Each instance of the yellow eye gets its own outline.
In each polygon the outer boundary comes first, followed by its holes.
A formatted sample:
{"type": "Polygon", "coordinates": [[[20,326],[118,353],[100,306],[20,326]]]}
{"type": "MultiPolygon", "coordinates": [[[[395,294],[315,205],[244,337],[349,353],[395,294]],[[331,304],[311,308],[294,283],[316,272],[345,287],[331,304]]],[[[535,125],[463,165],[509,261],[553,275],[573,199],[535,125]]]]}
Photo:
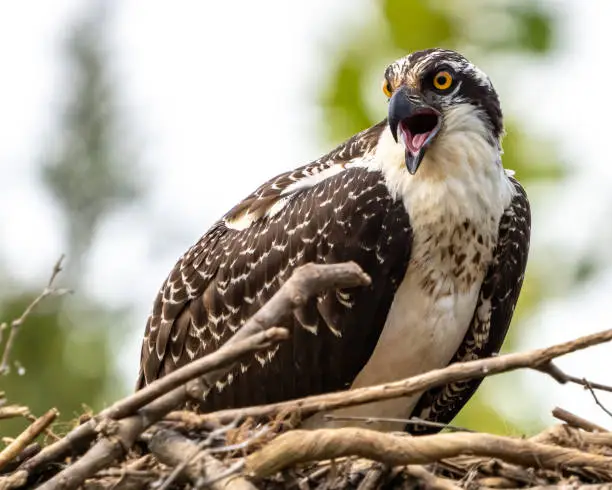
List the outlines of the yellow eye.
{"type": "Polygon", "coordinates": [[[385,79],[382,84],[382,89],[384,93],[387,97],[391,97],[393,90],[391,85],[389,81],[385,79]]]}
{"type": "Polygon", "coordinates": [[[440,71],[434,76],[433,81],[433,85],[436,89],[441,90],[446,90],[452,86],[453,79],[450,73],[446,71],[440,71]]]}

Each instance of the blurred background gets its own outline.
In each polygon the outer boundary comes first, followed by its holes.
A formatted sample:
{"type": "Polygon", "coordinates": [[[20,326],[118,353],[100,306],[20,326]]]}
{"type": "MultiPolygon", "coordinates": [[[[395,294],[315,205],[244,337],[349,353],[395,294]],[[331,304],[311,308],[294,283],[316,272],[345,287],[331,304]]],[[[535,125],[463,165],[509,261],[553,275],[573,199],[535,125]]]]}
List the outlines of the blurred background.
{"type": "MultiPolygon", "coordinates": [[[[11,371],[0,379],[0,387],[10,402],[29,405],[36,416],[55,405],[66,423],[88,408],[98,410],[134,388],[145,321],[156,292],[177,258],[219,217],[256,186],[276,174],[315,159],[352,134],[384,118],[387,105],[379,86],[385,66],[408,51],[436,46],[458,49],[489,74],[500,94],[506,118],[505,167],[514,169],[529,193],[533,211],[532,249],[523,292],[504,351],[540,347],[610,327],[608,310],[612,287],[612,171],[607,143],[612,101],[608,94],[611,3],[604,0],[521,1],[517,0],[311,0],[299,3],[276,0],[222,2],[121,0],[25,0],[0,3],[0,279],[0,321],[11,321],[43,289],[56,259],[65,252],[68,262],[57,284],[75,290],[73,295],[47,299],[22,328],[11,356],[11,371]]],[[[489,378],[456,422],[478,430],[527,435],[552,422],[550,411],[557,405],[611,428],[612,422],[581,387],[558,385],[544,375],[524,371],[489,378]]],[[[558,364],[572,374],[612,385],[610,345],[564,357],[558,364]]],[[[0,432],[5,436],[24,427],[25,422],[3,423],[0,432]]],[[[612,396],[601,395],[600,399],[612,409],[612,396]]]]}

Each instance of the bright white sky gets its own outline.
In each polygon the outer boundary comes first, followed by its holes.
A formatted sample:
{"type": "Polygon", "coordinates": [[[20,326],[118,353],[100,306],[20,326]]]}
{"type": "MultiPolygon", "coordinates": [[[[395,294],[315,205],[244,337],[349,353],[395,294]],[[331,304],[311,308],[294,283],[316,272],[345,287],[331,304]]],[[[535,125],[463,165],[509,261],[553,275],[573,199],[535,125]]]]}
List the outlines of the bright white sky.
{"type": "MultiPolygon", "coordinates": [[[[334,44],[353,25],[368,21],[374,0],[310,0],[306,3],[271,0],[226,2],[121,0],[110,33],[116,53],[115,68],[123,105],[141,153],[139,163],[151,185],[149,198],[143,207],[116,217],[102,229],[87,275],[87,288],[109,304],[134,307],[134,336],[119,357],[131,385],[136,374],[141,330],[156,291],[177,257],[218,217],[263,180],[315,158],[326,149],[316,138],[316,124],[321,124],[311,95],[325,77],[328,57],[322,46],[334,44]]],[[[612,108],[607,76],[612,74],[609,58],[611,3],[605,0],[557,0],[552,3],[561,16],[560,51],[549,63],[519,61],[509,69],[497,69],[490,75],[508,77],[498,81],[504,105],[523,116],[527,130],[551,138],[576,175],[548,198],[535,200],[532,257],[538,261],[548,256],[547,245],[560,243],[577,253],[602,240],[607,246],[612,238],[608,215],[612,210],[612,166],[608,160],[608,123],[612,108]]],[[[70,19],[88,3],[74,0],[0,2],[0,59],[4,66],[0,95],[0,174],[5,177],[0,183],[0,255],[13,275],[34,285],[40,283],[63,248],[56,212],[36,181],[35,169],[53,130],[55,111],[65,94],[62,87],[61,42],[65,39],[70,19]]],[[[522,347],[542,346],[610,326],[607,304],[612,293],[612,268],[572,296],[547,303],[530,323],[530,332],[522,347]]],[[[604,424],[611,422],[583,390],[558,386],[540,374],[528,374],[534,392],[502,400],[510,414],[525,395],[542,398],[545,412],[559,405],[604,424]]],[[[575,374],[611,384],[608,367],[612,347],[606,346],[562,360],[559,364],[575,374]]],[[[611,257],[606,245],[593,250],[611,257]]],[[[601,397],[612,408],[612,397],[601,397]]]]}

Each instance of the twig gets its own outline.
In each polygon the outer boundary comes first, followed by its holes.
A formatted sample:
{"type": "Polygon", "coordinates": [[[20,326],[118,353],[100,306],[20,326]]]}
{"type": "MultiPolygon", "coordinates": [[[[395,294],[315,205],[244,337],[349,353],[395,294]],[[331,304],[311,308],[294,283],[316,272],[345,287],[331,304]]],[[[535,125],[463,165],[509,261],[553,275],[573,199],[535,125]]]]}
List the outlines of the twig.
{"type": "Polygon", "coordinates": [[[459,490],[462,488],[458,486],[452,481],[446,478],[436,476],[423,467],[416,465],[410,465],[405,468],[406,473],[420,480],[425,484],[425,488],[432,490],[459,490]]]}
{"type": "Polygon", "coordinates": [[[412,464],[429,464],[443,459],[465,454],[498,458],[513,463],[539,468],[556,469],[560,467],[583,466],[609,471],[612,466],[612,458],[588,453],[574,449],[542,444],[526,440],[480,433],[447,433],[428,436],[412,437],[404,437],[362,428],[339,428],[341,429],[297,430],[282,434],[259,451],[247,457],[247,471],[259,478],[271,475],[287,467],[295,464],[351,456],[363,457],[394,466],[412,464]]]}
{"type": "Polygon", "coordinates": [[[434,370],[396,382],[351,390],[307,397],[296,400],[252,407],[222,410],[205,416],[210,420],[221,423],[233,420],[239,416],[256,418],[273,417],[282,412],[290,413],[295,412],[305,416],[320,412],[382,400],[412,395],[434,387],[458,381],[483,377],[523,368],[536,368],[554,358],[595,345],[601,344],[612,340],[612,329],[610,329],[549,347],[520,353],[513,353],[462,363],[453,364],[445,368],[434,370]]]}
{"type": "Polygon", "coordinates": [[[555,407],[552,412],[552,415],[556,418],[574,427],[580,428],[587,431],[592,432],[608,432],[606,429],[583,418],[568,411],[564,409],[559,407],[555,407]]]}
{"type": "Polygon", "coordinates": [[[29,413],[29,408],[25,406],[10,405],[5,407],[0,407],[0,419],[5,419],[21,417],[26,417],[29,413]]]}
{"type": "MultiPolygon", "coordinates": [[[[182,450],[189,450],[187,457],[183,451],[178,456],[181,461],[175,466],[173,470],[163,483],[158,490],[167,490],[181,473],[185,470],[202,451],[203,448],[210,446],[214,439],[237,426],[237,420],[229,425],[219,428],[209,433],[207,437],[198,443],[191,443],[191,447],[183,445],[182,450]]],[[[159,449],[160,445],[168,444],[167,440],[171,438],[175,435],[189,442],[191,442],[173,431],[162,430],[157,432],[149,443],[149,447],[153,446],[159,449]]]]}
{"type": "Polygon", "coordinates": [[[346,421],[363,421],[367,424],[377,422],[395,422],[404,424],[417,425],[441,429],[447,429],[452,432],[468,432],[475,433],[476,431],[466,428],[451,425],[437,422],[429,421],[416,417],[412,417],[408,419],[383,417],[367,416],[339,416],[331,414],[327,414],[323,417],[327,420],[346,421]]]}
{"type": "MultiPolygon", "coordinates": [[[[242,477],[229,478],[228,469],[225,465],[215,458],[200,449],[210,441],[204,440],[199,444],[192,441],[174,431],[168,430],[161,430],[156,432],[149,445],[151,451],[159,461],[167,465],[176,467],[172,474],[176,477],[181,472],[196,486],[202,478],[202,474],[207,475],[207,484],[214,490],[255,490],[255,487],[242,477]],[[216,476],[220,475],[221,479],[215,480],[216,476]]],[[[164,485],[171,480],[167,479],[164,485]]]]}
{"type": "Polygon", "coordinates": [[[58,415],[58,412],[54,407],[35,421],[5,448],[0,454],[0,470],[15,458],[40,434],[53,422],[58,415]]]}
{"type": "MultiPolygon", "coordinates": [[[[187,385],[183,385],[162,396],[141,409],[136,414],[118,421],[103,421],[99,423],[107,425],[106,432],[113,437],[103,437],[81,458],[39,487],[40,490],[48,490],[62,488],[67,490],[77,488],[86,479],[115,460],[122,457],[141,433],[172,410],[188,401],[187,385]]],[[[287,338],[287,329],[274,327],[227,347],[223,347],[207,356],[184,367],[189,368],[198,363],[201,372],[195,371],[193,376],[213,371],[230,364],[243,357],[287,338]]],[[[71,447],[71,443],[64,445],[63,440],[48,447],[61,447],[51,454],[55,457],[71,447]]],[[[34,457],[23,465],[21,469],[37,466],[41,462],[37,461],[32,464],[34,457]]],[[[91,429],[90,421],[76,429],[73,433],[86,426],[91,429]]]]}
{"type": "Polygon", "coordinates": [[[255,490],[254,486],[242,477],[234,476],[242,471],[245,465],[245,460],[239,460],[224,469],[225,466],[217,460],[211,457],[209,457],[208,465],[214,465],[219,471],[217,474],[209,478],[200,477],[195,483],[194,488],[197,490],[210,487],[214,489],[224,490],[231,485],[234,480],[229,478],[232,477],[241,479],[237,482],[238,488],[243,488],[243,490],[255,490]],[[217,462],[220,466],[217,466],[217,462]]]}
{"type": "Polygon", "coordinates": [[[22,487],[26,484],[28,475],[25,471],[17,471],[4,477],[0,477],[0,490],[10,490],[22,487]]]}
{"type": "Polygon", "coordinates": [[[304,304],[308,298],[331,288],[342,288],[368,284],[370,280],[357,264],[350,262],[341,264],[325,265],[307,264],[297,269],[273,297],[230,339],[221,348],[209,355],[184,366],[176,371],[105,410],[88,422],[71,431],[65,438],[46,448],[39,454],[24,464],[22,468],[32,474],[42,465],[63,457],[71,451],[80,452],[99,434],[98,425],[108,420],[134,412],[130,417],[122,420],[118,431],[122,432],[120,441],[101,440],[85,457],[53,478],[52,484],[69,476],[70,480],[64,488],[73,488],[96,469],[111,453],[118,456],[131,446],[138,434],[172,410],[182,405],[191,397],[204,394],[205,384],[212,387],[227,371],[218,371],[221,367],[230,365],[249,353],[286,338],[288,331],[275,327],[288,312],[304,304]],[[183,384],[169,391],[179,380],[183,384]],[[250,336],[254,332],[260,333],[250,336]]]}
{"type": "MultiPolygon", "coordinates": [[[[17,333],[19,329],[35,308],[47,297],[51,295],[62,295],[71,291],[64,289],[58,289],[53,286],[55,279],[62,270],[62,263],[65,256],[62,254],[54,266],[50,278],[46,287],[26,308],[23,312],[20,317],[11,321],[9,335],[5,345],[4,350],[0,364],[0,375],[9,373],[9,357],[12,350],[17,333]]],[[[2,331],[8,327],[8,324],[4,323],[0,326],[0,343],[2,340],[2,331]]]]}
{"type": "Polygon", "coordinates": [[[240,450],[244,450],[248,449],[251,445],[257,442],[265,435],[271,432],[270,428],[268,426],[264,426],[249,437],[241,442],[223,446],[219,447],[211,448],[207,451],[211,454],[225,453],[234,452],[240,450]]]}
{"type": "Polygon", "coordinates": [[[375,490],[379,487],[381,482],[389,473],[389,468],[385,465],[377,463],[369,468],[366,472],[364,477],[357,488],[357,490],[375,490]]]}
{"type": "MultiPolygon", "coordinates": [[[[297,269],[291,277],[273,297],[256,313],[224,344],[222,348],[228,348],[238,342],[277,324],[286,313],[304,304],[308,298],[332,287],[341,288],[369,284],[369,277],[353,262],[343,264],[323,265],[307,264],[297,269]]],[[[162,395],[194,378],[190,370],[185,366],[156,381],[105,410],[105,416],[114,419],[119,419],[135,413],[138,409],[156,399],[162,395]]],[[[214,380],[204,380],[205,385],[202,389],[212,386],[222,376],[216,376],[214,380]]],[[[193,393],[194,397],[198,397],[200,393],[193,393]]]]}
{"type": "Polygon", "coordinates": [[[586,387],[589,391],[593,398],[595,402],[608,416],[612,417],[612,412],[605,407],[601,402],[595,393],[595,392],[590,382],[585,379],[583,379],[583,381],[586,387]]]}
{"type": "Polygon", "coordinates": [[[39,452],[40,452],[41,448],[40,444],[35,442],[30,444],[22,450],[18,456],[14,458],[0,471],[0,475],[9,473],[13,471],[24,461],[30,458],[39,452]]]}
{"type": "Polygon", "coordinates": [[[588,381],[584,378],[580,378],[566,373],[553,363],[549,362],[538,367],[537,369],[551,376],[561,384],[570,383],[576,384],[586,388],[590,388],[601,391],[612,392],[612,386],[602,384],[588,381]]]}

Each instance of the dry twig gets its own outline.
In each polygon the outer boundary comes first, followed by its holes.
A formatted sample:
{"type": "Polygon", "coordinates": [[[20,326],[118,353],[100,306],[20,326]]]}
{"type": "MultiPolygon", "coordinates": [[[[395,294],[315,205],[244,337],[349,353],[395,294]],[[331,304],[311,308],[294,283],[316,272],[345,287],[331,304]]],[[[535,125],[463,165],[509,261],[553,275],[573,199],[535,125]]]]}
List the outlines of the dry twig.
{"type": "Polygon", "coordinates": [[[593,398],[595,402],[608,416],[612,417],[612,412],[604,406],[597,396],[594,390],[593,386],[590,382],[583,378],[583,381],[585,386],[588,390],[593,398]]]}
{"type": "Polygon", "coordinates": [[[432,490],[459,490],[462,488],[457,485],[451,480],[436,476],[423,467],[416,465],[408,465],[405,470],[406,472],[424,483],[426,488],[432,490]]]}
{"type": "Polygon", "coordinates": [[[31,472],[42,464],[63,456],[76,446],[81,448],[95,437],[99,430],[97,425],[134,410],[139,411],[115,423],[113,427],[114,437],[102,439],[80,459],[41,486],[40,490],[48,490],[58,485],[66,489],[76,488],[87,478],[115,459],[120,457],[132,446],[138,435],[169,412],[186,403],[189,398],[201,399],[207,389],[227,373],[232,364],[248,354],[285,339],[288,333],[285,329],[273,327],[292,310],[305,304],[309,298],[331,288],[343,288],[369,284],[370,279],[356,263],[325,265],[307,264],[297,269],[290,278],[270,300],[221,348],[207,356],[185,366],[150,386],[144,395],[139,392],[123,400],[73,431],[65,438],[50,446],[24,464],[23,469],[31,472]],[[182,379],[182,384],[171,391],[172,383],[163,379],[171,376],[182,379]],[[157,387],[164,385],[165,392],[157,387]],[[155,395],[154,401],[149,400],[155,395]]]}
{"type": "Polygon", "coordinates": [[[48,411],[34,422],[6,447],[4,449],[0,454],[0,470],[14,459],[39,435],[55,420],[58,415],[58,411],[55,408],[48,411]]]}
{"type": "Polygon", "coordinates": [[[559,407],[555,407],[552,412],[553,416],[558,419],[565,422],[570,425],[591,432],[608,432],[606,429],[564,409],[559,407]]]}
{"type": "MultiPolygon", "coordinates": [[[[228,467],[202,449],[208,441],[204,440],[202,444],[196,443],[173,431],[167,430],[160,430],[153,437],[149,445],[150,449],[161,462],[169,466],[173,466],[179,471],[175,474],[182,473],[196,486],[205,476],[210,486],[213,490],[255,490],[254,486],[242,477],[228,474],[228,467]]],[[[168,477],[164,485],[171,481],[168,477]]]]}
{"type": "Polygon", "coordinates": [[[14,405],[10,405],[5,407],[0,407],[0,420],[5,419],[21,417],[25,417],[30,414],[28,407],[24,406],[14,405]]]}
{"type": "Polygon", "coordinates": [[[453,382],[483,377],[523,368],[539,369],[540,365],[547,363],[554,358],[612,340],[612,329],[609,329],[549,347],[520,353],[513,353],[462,363],[453,364],[445,368],[434,370],[396,382],[346,391],[307,397],[297,400],[245,408],[224,410],[212,413],[207,416],[211,421],[228,422],[238,417],[251,418],[273,417],[281,412],[296,412],[306,416],[325,411],[382,400],[396,398],[415,394],[431,388],[453,382]]]}
{"type": "Polygon", "coordinates": [[[551,376],[561,384],[570,383],[579,385],[587,389],[591,389],[601,391],[612,392],[612,386],[602,384],[589,381],[584,378],[580,378],[566,373],[553,363],[550,362],[538,367],[537,369],[551,376]]]}
{"type": "Polygon", "coordinates": [[[331,414],[327,414],[324,418],[327,420],[344,421],[362,421],[366,424],[377,422],[394,422],[412,425],[420,425],[440,429],[446,429],[452,432],[478,432],[470,429],[437,422],[429,421],[417,417],[413,417],[406,419],[385,417],[367,416],[339,416],[331,414]]]}
{"type": "MultiPolygon", "coordinates": [[[[77,488],[87,478],[117,459],[122,457],[128,449],[132,447],[138,436],[145,430],[172,410],[185,403],[188,399],[187,388],[183,385],[167,393],[141,409],[132,416],[116,421],[94,418],[80,426],[68,435],[79,432],[82,427],[89,427],[83,433],[88,434],[92,429],[95,436],[97,429],[109,436],[101,439],[82,457],[64,470],[38,488],[48,490],[58,487],[65,489],[77,488]],[[98,422],[102,429],[92,424],[98,422]]],[[[200,372],[194,371],[193,375],[203,374],[227,365],[240,358],[287,338],[287,330],[280,328],[271,328],[225,348],[222,348],[207,356],[186,366],[192,368],[197,363],[200,372]]],[[[39,458],[45,451],[26,462],[21,468],[30,471],[40,465],[40,460],[48,461],[49,454],[55,458],[69,450],[72,444],[82,444],[84,440],[75,438],[65,443],[66,438],[48,447],[49,451],[44,458],[39,458]]]]}
{"type": "Polygon", "coordinates": [[[360,428],[342,428],[338,429],[323,429],[310,431],[296,430],[281,435],[259,451],[248,457],[246,468],[250,473],[259,478],[271,475],[289,466],[300,463],[325,460],[349,456],[358,456],[382,462],[391,466],[414,464],[428,464],[447,458],[467,454],[497,458],[513,463],[539,468],[556,469],[560,467],[586,466],[609,472],[612,467],[612,458],[588,453],[574,449],[538,443],[526,440],[480,433],[449,433],[417,437],[407,437],[360,428]]]}
{"type": "Polygon", "coordinates": [[[29,304],[20,317],[11,321],[10,324],[4,323],[0,325],[0,343],[2,340],[2,331],[10,327],[9,335],[5,345],[4,350],[0,364],[0,375],[9,373],[9,359],[18,330],[36,307],[47,297],[53,295],[61,295],[71,292],[68,290],[55,288],[53,285],[58,275],[62,270],[62,264],[64,257],[62,254],[54,266],[48,283],[44,290],[29,304]]]}

